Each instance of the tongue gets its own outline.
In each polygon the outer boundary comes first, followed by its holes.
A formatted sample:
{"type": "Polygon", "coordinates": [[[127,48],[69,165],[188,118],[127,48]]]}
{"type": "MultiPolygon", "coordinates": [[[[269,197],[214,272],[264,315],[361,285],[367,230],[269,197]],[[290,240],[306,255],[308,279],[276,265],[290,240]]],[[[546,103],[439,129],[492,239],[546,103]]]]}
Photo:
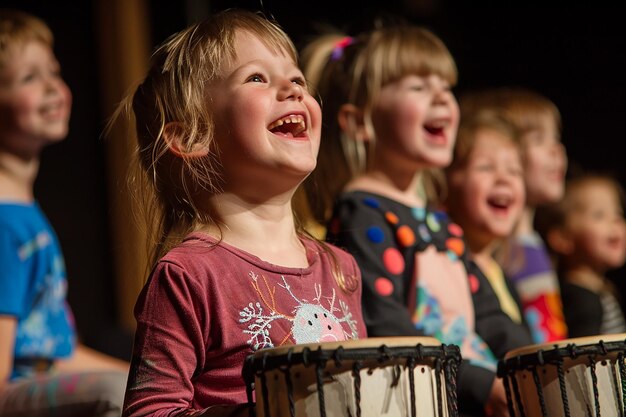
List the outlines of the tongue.
{"type": "Polygon", "coordinates": [[[273,130],[272,132],[277,135],[282,136],[288,138],[292,138],[294,137],[292,133],[290,132],[285,132],[278,130],[273,130]]]}

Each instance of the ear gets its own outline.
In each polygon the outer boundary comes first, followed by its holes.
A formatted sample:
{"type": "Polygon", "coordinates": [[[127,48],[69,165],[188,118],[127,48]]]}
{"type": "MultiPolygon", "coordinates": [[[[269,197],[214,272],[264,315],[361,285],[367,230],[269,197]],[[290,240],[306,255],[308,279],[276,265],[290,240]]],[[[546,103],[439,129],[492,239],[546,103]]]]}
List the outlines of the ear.
{"type": "Polygon", "coordinates": [[[369,131],[368,127],[365,122],[365,118],[362,110],[353,104],[343,104],[340,108],[338,114],[338,122],[340,129],[350,137],[358,141],[362,141],[366,142],[372,140],[373,136],[369,131]]]}
{"type": "Polygon", "coordinates": [[[571,238],[567,232],[561,228],[556,227],[549,230],[546,237],[547,244],[551,247],[553,251],[561,255],[569,255],[573,253],[574,249],[574,245],[571,238]]]}
{"type": "Polygon", "coordinates": [[[205,157],[209,151],[205,145],[197,143],[192,145],[190,150],[185,149],[184,141],[186,130],[181,122],[169,122],[164,126],[163,133],[163,137],[167,144],[170,151],[176,156],[180,158],[189,159],[205,157]]]}

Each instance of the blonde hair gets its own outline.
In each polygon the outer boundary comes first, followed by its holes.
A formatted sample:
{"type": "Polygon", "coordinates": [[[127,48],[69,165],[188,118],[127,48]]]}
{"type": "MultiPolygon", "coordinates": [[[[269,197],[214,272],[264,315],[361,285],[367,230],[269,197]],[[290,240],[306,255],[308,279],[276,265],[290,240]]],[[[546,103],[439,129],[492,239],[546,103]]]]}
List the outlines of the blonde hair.
{"type": "Polygon", "coordinates": [[[546,97],[532,90],[520,87],[501,87],[465,93],[459,101],[462,114],[468,114],[490,108],[498,111],[520,130],[521,134],[540,128],[542,120],[547,117],[553,121],[558,131],[562,128],[560,112],[554,103],[546,97]]]}
{"type": "Polygon", "coordinates": [[[462,115],[457,134],[457,138],[453,153],[453,159],[446,171],[453,171],[466,165],[475,144],[478,132],[484,130],[491,130],[500,133],[505,137],[509,139],[511,143],[521,151],[520,132],[518,128],[499,112],[489,109],[484,109],[481,111],[476,111],[470,115],[462,115]]]}
{"type": "Polygon", "coordinates": [[[352,104],[363,110],[366,124],[372,133],[371,110],[384,86],[411,74],[422,76],[437,74],[454,86],[457,80],[457,70],[454,60],[443,42],[428,29],[407,25],[398,25],[379,29],[351,38],[339,33],[320,36],[304,48],[301,55],[305,76],[309,84],[318,95],[322,105],[323,116],[322,137],[317,168],[305,183],[306,190],[312,214],[317,222],[324,224],[329,220],[335,198],[348,182],[368,169],[375,145],[372,140],[367,143],[347,137],[340,127],[337,118],[341,105],[352,104]]]}
{"type": "Polygon", "coordinates": [[[0,9],[0,68],[4,67],[12,56],[17,48],[24,46],[27,42],[38,41],[52,48],[53,47],[54,39],[52,32],[45,22],[39,18],[21,11],[14,10],[0,9]]]}
{"type": "Polygon", "coordinates": [[[154,247],[152,256],[154,263],[199,224],[212,224],[218,226],[217,219],[205,208],[199,208],[195,202],[196,195],[201,192],[214,194],[220,191],[220,169],[214,134],[214,121],[206,106],[207,100],[221,100],[225,98],[207,96],[206,84],[219,77],[223,63],[235,58],[235,36],[238,31],[246,31],[259,38],[270,50],[283,53],[297,61],[297,52],[292,42],[277,24],[256,13],[239,10],[226,10],[171,36],[153,52],[149,69],[145,78],[132,94],[125,98],[116,111],[109,126],[120,116],[134,117],[138,145],[136,150],[137,172],[130,177],[132,192],[139,197],[145,210],[146,219],[158,223],[150,232],[154,247]],[[182,157],[172,155],[164,134],[165,126],[175,121],[181,139],[182,157]],[[184,157],[186,153],[199,146],[209,149],[207,157],[184,157]]]}

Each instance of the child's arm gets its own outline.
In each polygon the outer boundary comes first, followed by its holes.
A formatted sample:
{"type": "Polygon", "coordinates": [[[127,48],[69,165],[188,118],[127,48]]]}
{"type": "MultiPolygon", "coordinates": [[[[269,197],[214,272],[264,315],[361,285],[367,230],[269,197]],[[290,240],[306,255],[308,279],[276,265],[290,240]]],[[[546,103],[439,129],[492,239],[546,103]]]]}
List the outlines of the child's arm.
{"type": "Polygon", "coordinates": [[[129,368],[129,363],[127,362],[94,350],[82,344],[78,344],[73,355],[68,359],[57,360],[56,369],[60,372],[67,372],[85,370],[118,370],[124,372],[128,372],[129,368]]]}
{"type": "Polygon", "coordinates": [[[485,408],[485,413],[486,417],[507,417],[510,415],[509,412],[504,385],[502,379],[496,378],[492,386],[487,404],[485,408]]]}
{"type": "MultiPolygon", "coordinates": [[[[157,266],[138,299],[135,309],[137,324],[130,372],[126,392],[123,416],[210,416],[214,412],[218,416],[228,408],[205,408],[208,404],[229,406],[245,402],[245,393],[243,383],[239,376],[235,379],[223,367],[222,357],[228,357],[228,363],[233,367],[243,367],[245,352],[229,352],[217,351],[221,341],[214,339],[213,331],[212,320],[227,321],[228,317],[211,316],[209,304],[214,297],[225,296],[224,289],[211,287],[215,277],[208,277],[206,269],[196,270],[194,266],[162,261],[157,266]],[[205,405],[201,408],[193,408],[198,401],[205,405]],[[221,399],[214,399],[219,395],[221,399]]],[[[233,279],[221,275],[218,279],[233,279]]]]}
{"type": "Polygon", "coordinates": [[[7,384],[12,371],[14,345],[17,322],[14,317],[4,315],[0,315],[0,393],[3,389],[6,384],[7,384]]]}

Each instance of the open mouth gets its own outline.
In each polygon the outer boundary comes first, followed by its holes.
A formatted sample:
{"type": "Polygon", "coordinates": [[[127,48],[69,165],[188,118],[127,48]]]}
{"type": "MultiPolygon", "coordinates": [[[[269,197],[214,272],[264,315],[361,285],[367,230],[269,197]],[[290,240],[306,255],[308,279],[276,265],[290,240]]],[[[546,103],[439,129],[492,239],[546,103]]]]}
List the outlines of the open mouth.
{"type": "Polygon", "coordinates": [[[54,102],[56,103],[47,104],[42,106],[39,111],[42,117],[47,120],[55,120],[59,118],[64,117],[65,113],[65,107],[63,102],[54,102]]]}
{"type": "Polygon", "coordinates": [[[429,138],[433,141],[445,144],[446,140],[445,130],[448,125],[448,121],[443,119],[439,119],[437,120],[432,120],[424,124],[424,129],[428,134],[429,138]]]}
{"type": "Polygon", "coordinates": [[[292,114],[281,118],[273,122],[267,127],[269,131],[277,135],[287,138],[298,138],[305,137],[306,127],[307,129],[305,118],[301,115],[292,114]]]}
{"type": "Polygon", "coordinates": [[[624,243],[623,239],[619,236],[612,236],[607,239],[607,244],[609,248],[614,249],[623,249],[624,243]]]}
{"type": "Polygon", "coordinates": [[[487,198],[487,203],[491,210],[496,214],[501,215],[505,215],[508,213],[509,209],[513,203],[513,199],[507,195],[494,195],[487,198]]]}

